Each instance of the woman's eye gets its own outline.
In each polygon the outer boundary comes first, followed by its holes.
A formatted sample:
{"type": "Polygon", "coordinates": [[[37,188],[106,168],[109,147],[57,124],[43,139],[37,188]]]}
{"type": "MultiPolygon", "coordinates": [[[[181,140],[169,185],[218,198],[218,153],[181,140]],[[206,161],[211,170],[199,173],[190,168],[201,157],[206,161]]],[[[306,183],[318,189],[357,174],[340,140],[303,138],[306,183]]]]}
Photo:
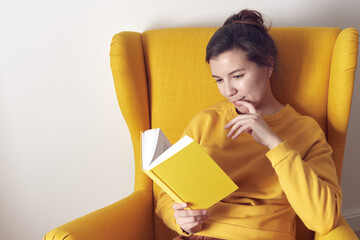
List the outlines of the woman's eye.
{"type": "Polygon", "coordinates": [[[216,84],[217,83],[219,83],[223,80],[221,79],[215,79],[216,84]]]}
{"type": "Polygon", "coordinates": [[[244,76],[244,74],[240,74],[242,75],[236,75],[232,77],[235,78],[237,79],[240,78],[244,76]]]}

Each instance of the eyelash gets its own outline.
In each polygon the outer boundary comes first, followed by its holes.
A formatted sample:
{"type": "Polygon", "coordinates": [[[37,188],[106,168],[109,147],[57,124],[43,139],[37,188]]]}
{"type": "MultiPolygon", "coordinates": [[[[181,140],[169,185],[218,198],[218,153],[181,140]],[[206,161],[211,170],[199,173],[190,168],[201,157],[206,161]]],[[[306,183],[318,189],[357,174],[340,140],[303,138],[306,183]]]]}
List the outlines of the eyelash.
{"type": "MultiPolygon", "coordinates": [[[[239,75],[233,76],[233,78],[238,79],[243,77],[245,75],[243,74],[239,75]]],[[[217,79],[216,78],[215,83],[219,83],[223,80],[221,79],[217,79]]]]}
{"type": "Polygon", "coordinates": [[[239,75],[234,76],[232,77],[237,79],[240,78],[244,76],[244,74],[239,75]]]}

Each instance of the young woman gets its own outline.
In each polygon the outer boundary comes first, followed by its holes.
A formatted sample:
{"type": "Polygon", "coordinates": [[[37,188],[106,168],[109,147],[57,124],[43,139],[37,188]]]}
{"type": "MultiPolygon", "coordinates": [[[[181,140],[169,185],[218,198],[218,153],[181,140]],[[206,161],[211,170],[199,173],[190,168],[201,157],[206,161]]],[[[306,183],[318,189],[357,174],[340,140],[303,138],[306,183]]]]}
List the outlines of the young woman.
{"type": "Polygon", "coordinates": [[[176,203],[168,196],[164,192],[160,192],[156,212],[163,220],[166,225],[180,234],[176,239],[271,239],[294,240],[296,231],[295,226],[295,216],[298,215],[309,229],[324,234],[336,227],[340,216],[342,194],[337,178],[335,167],[331,156],[332,152],[321,129],[314,119],[299,114],[289,105],[283,105],[273,96],[270,79],[276,60],[276,47],[265,26],[261,15],[258,11],[244,10],[227,19],[222,27],[215,33],[209,42],[206,51],[206,58],[220,92],[227,100],[203,110],[194,117],[185,130],[183,135],[188,135],[199,143],[237,184],[239,189],[209,209],[186,210],[186,203],[176,203]]]}

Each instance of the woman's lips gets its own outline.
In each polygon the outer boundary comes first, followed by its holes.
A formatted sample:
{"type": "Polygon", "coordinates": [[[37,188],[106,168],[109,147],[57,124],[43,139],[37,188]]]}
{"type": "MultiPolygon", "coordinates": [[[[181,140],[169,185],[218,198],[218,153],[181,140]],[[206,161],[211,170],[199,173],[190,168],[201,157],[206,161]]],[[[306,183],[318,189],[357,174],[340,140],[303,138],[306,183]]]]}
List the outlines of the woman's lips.
{"type": "Polygon", "coordinates": [[[234,101],[233,104],[237,106],[242,106],[242,104],[240,100],[236,100],[238,101],[234,101]]]}
{"type": "Polygon", "coordinates": [[[240,106],[242,105],[242,101],[246,101],[245,97],[242,98],[231,102],[235,105],[240,106]]]}

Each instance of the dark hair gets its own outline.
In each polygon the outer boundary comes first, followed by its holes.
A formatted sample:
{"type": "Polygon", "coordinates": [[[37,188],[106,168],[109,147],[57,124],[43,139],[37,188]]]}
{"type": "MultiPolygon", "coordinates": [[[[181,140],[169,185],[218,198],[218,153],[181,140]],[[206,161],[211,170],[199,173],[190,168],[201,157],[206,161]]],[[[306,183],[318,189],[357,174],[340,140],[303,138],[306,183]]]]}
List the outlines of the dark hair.
{"type": "Polygon", "coordinates": [[[208,43],[206,50],[206,60],[209,64],[210,59],[215,57],[227,51],[238,48],[245,51],[248,60],[253,62],[260,66],[269,66],[274,67],[276,59],[277,51],[275,44],[273,40],[268,33],[269,27],[265,26],[261,13],[253,10],[244,9],[237,14],[230,16],[225,22],[222,27],[217,30],[208,43]]]}

